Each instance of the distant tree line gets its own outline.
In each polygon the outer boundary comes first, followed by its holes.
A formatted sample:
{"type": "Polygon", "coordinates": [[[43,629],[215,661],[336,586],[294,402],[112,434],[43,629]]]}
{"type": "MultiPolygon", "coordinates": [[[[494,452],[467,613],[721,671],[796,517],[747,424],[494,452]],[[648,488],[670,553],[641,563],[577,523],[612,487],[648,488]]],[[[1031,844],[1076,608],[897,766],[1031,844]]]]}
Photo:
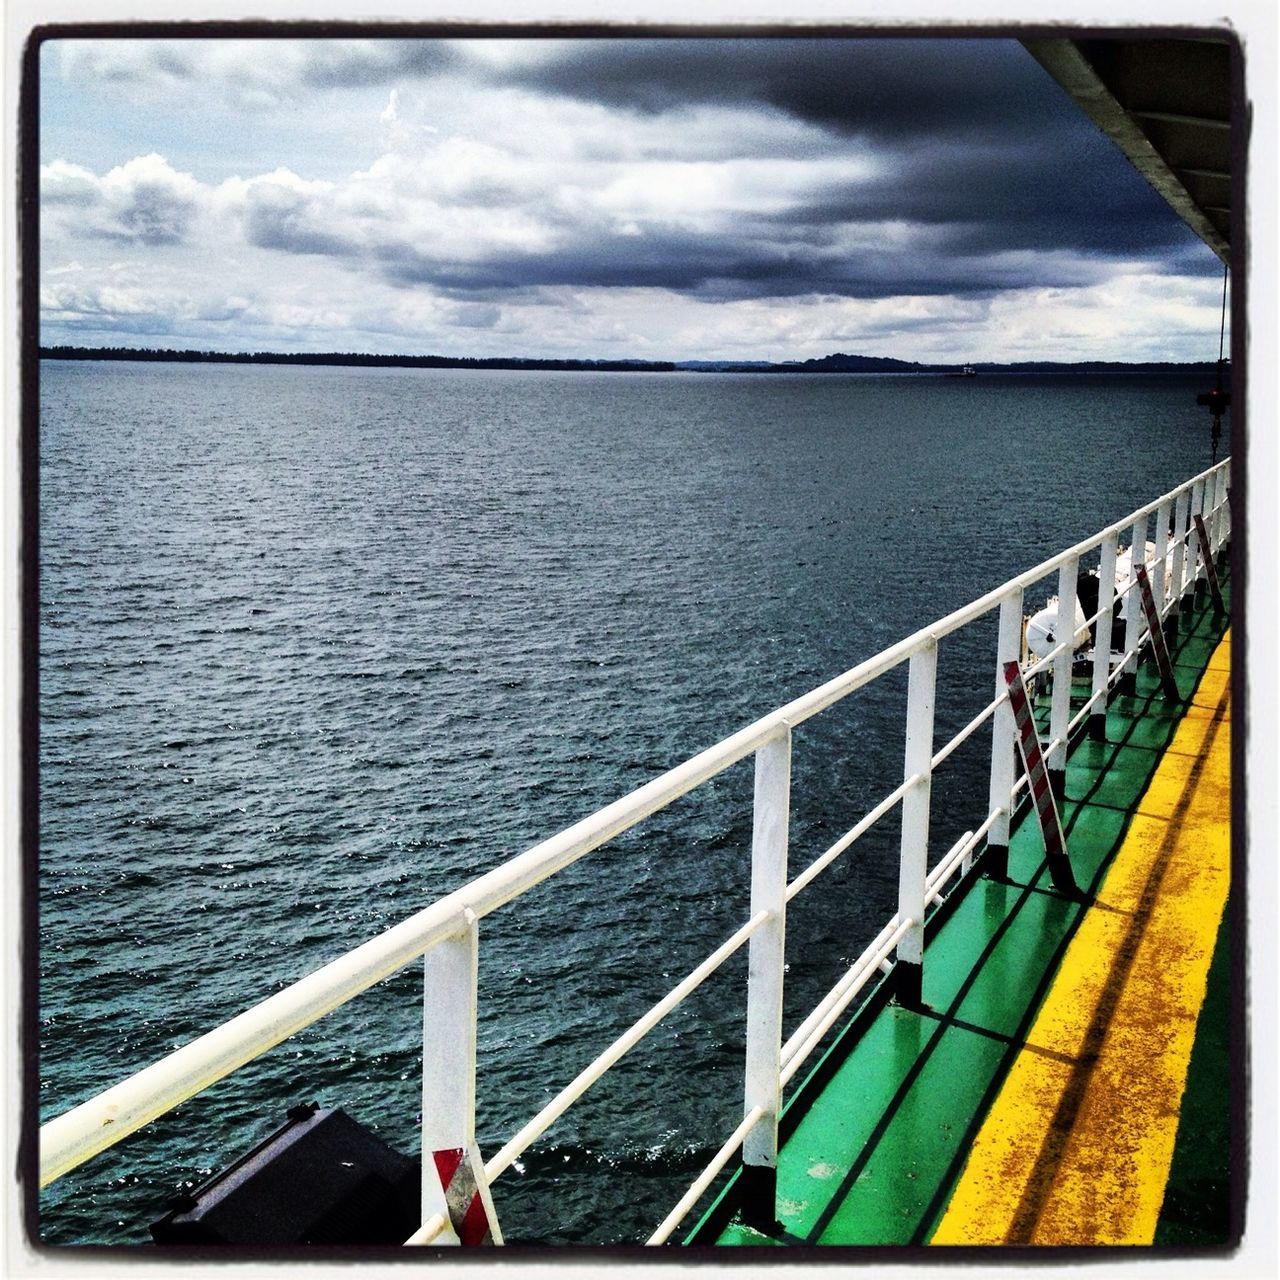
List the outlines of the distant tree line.
{"type": "MultiPolygon", "coordinates": [[[[454,368],[574,371],[788,373],[895,373],[938,374],[958,370],[958,365],[930,364],[841,353],[806,360],[781,362],[671,361],[388,355],[351,352],[229,352],[121,347],[80,347],[58,345],[39,348],[41,359],[219,363],[416,368],[454,368]]],[[[971,366],[981,373],[1107,373],[1215,372],[1217,362],[1140,362],[1096,361],[1073,362],[1027,361],[1003,364],[978,362],[971,366]]]]}
{"type": "Polygon", "coordinates": [[[305,365],[373,367],[504,369],[606,371],[675,371],[676,365],[671,362],[624,360],[546,359],[512,357],[460,357],[368,354],[355,352],[295,353],[261,352],[231,352],[119,347],[90,348],[54,345],[40,348],[41,359],[305,365]]]}

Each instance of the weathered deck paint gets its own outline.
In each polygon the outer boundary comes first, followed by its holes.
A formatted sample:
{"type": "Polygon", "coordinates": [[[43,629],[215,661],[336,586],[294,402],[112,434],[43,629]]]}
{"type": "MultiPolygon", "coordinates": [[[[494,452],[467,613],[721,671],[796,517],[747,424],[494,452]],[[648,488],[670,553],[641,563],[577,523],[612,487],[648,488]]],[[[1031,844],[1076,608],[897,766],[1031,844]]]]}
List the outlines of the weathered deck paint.
{"type": "MultiPolygon", "coordinates": [[[[1054,890],[1045,872],[1043,846],[1033,820],[1023,824],[1010,842],[1010,883],[979,880],[929,942],[924,964],[924,1011],[888,1005],[858,1035],[845,1031],[786,1105],[778,1175],[779,1233],[767,1237],[728,1217],[733,1183],[690,1236],[688,1243],[738,1245],[922,1245],[956,1230],[953,1222],[935,1237],[985,1119],[1017,1059],[1030,1043],[1033,1057],[1070,1072],[1071,1047],[1038,1045],[1037,1014],[1077,932],[1091,914],[1103,918],[1125,875],[1110,887],[1109,872],[1128,831],[1136,834],[1175,811],[1179,802],[1163,788],[1147,788],[1181,723],[1192,737],[1214,731],[1224,746],[1230,737],[1210,690],[1225,677],[1215,664],[1184,721],[1182,707],[1165,703],[1154,667],[1143,667],[1135,696],[1116,698],[1108,710],[1105,742],[1081,741],[1070,758],[1063,815],[1076,879],[1100,905],[1094,912],[1054,890]]],[[[1176,675],[1184,695],[1195,689],[1212,658],[1225,663],[1224,624],[1207,608],[1185,615],[1174,659],[1176,675]]],[[[1229,811],[1226,774],[1215,773],[1217,817],[1224,825],[1229,811]]],[[[1207,968],[1222,911],[1203,912],[1208,941],[1202,964],[1207,968]]],[[[1180,1029],[1183,1079],[1195,1023],[1193,1012],[1180,1029]]],[[[1182,1182],[1195,1184],[1184,1153],[1182,1182]]],[[[1127,1051],[1140,1058],[1148,1049],[1130,1043],[1127,1051]]],[[[1175,746],[1184,767],[1194,764],[1175,746]]]]}
{"type": "Polygon", "coordinates": [[[1229,639],[1223,639],[1140,805],[1093,907],[1082,921],[1037,1020],[970,1152],[966,1168],[931,1242],[935,1244],[1151,1244],[1164,1198],[1190,1056],[1230,879],[1230,694],[1229,639]]]}

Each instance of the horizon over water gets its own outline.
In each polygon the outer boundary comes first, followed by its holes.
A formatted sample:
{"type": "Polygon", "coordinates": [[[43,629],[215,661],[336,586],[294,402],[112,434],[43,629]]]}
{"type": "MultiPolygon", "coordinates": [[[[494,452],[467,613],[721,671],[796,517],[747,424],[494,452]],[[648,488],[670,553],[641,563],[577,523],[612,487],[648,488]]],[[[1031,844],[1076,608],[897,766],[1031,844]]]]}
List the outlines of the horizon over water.
{"type": "MultiPolygon", "coordinates": [[[[1210,464],[1202,374],[1008,374],[966,382],[931,376],[544,372],[49,360],[40,366],[40,742],[39,939],[41,1119],[58,1114],[778,706],[1144,504],[1210,464]]],[[[745,919],[749,891],[751,763],[746,761],[481,922],[477,1135],[486,1157],[745,919]]],[[[624,1059],[493,1186],[508,1241],[643,1242],[741,1117],[745,950],[624,1059]]],[[[144,1243],[168,1196],[226,1166],[305,1100],[342,1108],[403,1153],[417,1155],[421,1056],[421,966],[414,964],[50,1187],[40,1198],[47,1243],[144,1243]]],[[[796,730],[790,871],[793,876],[901,780],[904,669],[796,730]]],[[[895,909],[897,821],[885,821],[789,908],[786,1036],[895,909]]],[[[938,742],[989,701],[995,619],[940,651],[938,742]]],[[[932,858],[985,813],[987,737],[935,780],[932,858]]]]}

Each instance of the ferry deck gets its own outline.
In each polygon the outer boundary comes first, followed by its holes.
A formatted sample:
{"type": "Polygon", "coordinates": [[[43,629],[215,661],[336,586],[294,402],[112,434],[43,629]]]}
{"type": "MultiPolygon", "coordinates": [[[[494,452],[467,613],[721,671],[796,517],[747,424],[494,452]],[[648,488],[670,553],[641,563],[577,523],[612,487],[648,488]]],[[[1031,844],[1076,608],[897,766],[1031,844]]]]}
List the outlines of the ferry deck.
{"type": "Polygon", "coordinates": [[[1134,696],[1116,698],[1107,708],[1105,741],[1083,740],[1069,758],[1062,818],[1081,897],[1061,893],[1048,877],[1040,831],[1025,821],[1010,840],[1007,877],[979,879],[928,937],[921,1008],[889,1000],[869,1001],[787,1104],[778,1156],[777,1225],[765,1231],[744,1223],[729,1191],[693,1232],[689,1242],[731,1245],[1223,1245],[1241,1212],[1228,1159],[1241,1121],[1231,1087],[1231,945],[1240,932],[1230,900],[1231,638],[1225,619],[1203,607],[1190,616],[1174,652],[1176,680],[1187,702],[1170,705],[1151,666],[1140,672],[1134,696]]]}

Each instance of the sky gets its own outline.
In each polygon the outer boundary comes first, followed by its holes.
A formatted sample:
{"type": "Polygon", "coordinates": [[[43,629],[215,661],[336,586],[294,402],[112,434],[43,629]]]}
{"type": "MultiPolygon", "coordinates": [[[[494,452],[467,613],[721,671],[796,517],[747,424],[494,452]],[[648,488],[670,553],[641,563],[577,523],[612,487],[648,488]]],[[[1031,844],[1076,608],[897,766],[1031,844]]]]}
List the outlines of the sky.
{"type": "Polygon", "coordinates": [[[1223,267],[1015,40],[870,38],[522,39],[53,39],[42,45],[40,69],[41,342],[51,344],[586,358],[793,360],[839,351],[923,361],[1216,359],[1223,267]]]}

